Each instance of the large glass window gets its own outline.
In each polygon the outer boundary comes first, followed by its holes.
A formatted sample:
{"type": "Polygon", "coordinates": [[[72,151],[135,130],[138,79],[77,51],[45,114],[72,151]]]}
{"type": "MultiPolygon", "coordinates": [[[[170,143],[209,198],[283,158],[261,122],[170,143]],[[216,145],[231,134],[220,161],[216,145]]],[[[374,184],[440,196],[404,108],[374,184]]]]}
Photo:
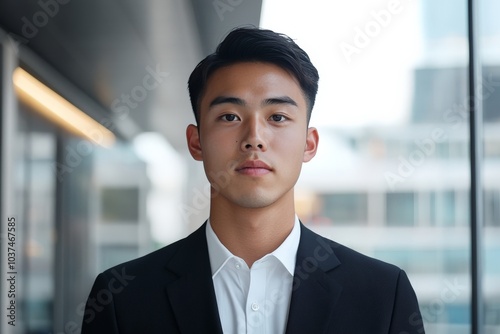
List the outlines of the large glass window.
{"type": "Polygon", "coordinates": [[[413,193],[386,193],[386,208],[387,218],[386,216],[388,226],[413,226],[415,222],[415,199],[413,193]]]}
{"type": "Polygon", "coordinates": [[[16,200],[18,207],[18,245],[23,247],[18,247],[19,275],[19,286],[18,284],[20,312],[19,326],[25,329],[25,333],[48,333],[52,328],[53,310],[52,306],[55,299],[55,247],[56,227],[55,223],[56,207],[56,175],[53,168],[56,157],[56,135],[54,127],[44,120],[36,116],[27,106],[20,104],[19,123],[19,131],[15,143],[19,159],[16,170],[16,200]]]}
{"type": "Polygon", "coordinates": [[[456,218],[456,212],[455,193],[451,190],[440,192],[432,192],[430,198],[430,220],[432,225],[453,225],[457,223],[456,218]]]}
{"type": "Polygon", "coordinates": [[[486,333],[500,333],[500,189],[500,59],[500,22],[496,13],[500,13],[500,2],[493,0],[479,0],[479,48],[478,52],[482,71],[482,80],[478,84],[476,90],[483,105],[483,121],[484,159],[482,163],[482,168],[484,207],[484,228],[482,252],[484,256],[483,268],[485,273],[482,280],[484,292],[484,324],[486,333]]]}
{"type": "Polygon", "coordinates": [[[338,194],[324,195],[322,197],[322,216],[329,218],[333,224],[338,224],[342,225],[347,224],[366,224],[367,218],[367,194],[349,193],[336,193],[338,194]]]}
{"type": "MultiPolygon", "coordinates": [[[[465,0],[413,1],[368,0],[364,1],[284,1],[272,0],[263,3],[262,26],[285,33],[297,41],[309,54],[320,73],[319,92],[310,125],[319,128],[320,139],[318,155],[305,166],[297,187],[301,193],[307,193],[319,204],[308,206],[316,212],[302,214],[302,219],[317,231],[353,248],[399,266],[407,272],[418,296],[427,333],[469,333],[471,318],[469,200],[470,184],[468,110],[468,61],[467,4],[465,0]],[[318,212],[324,216],[321,224],[316,224],[318,212]],[[450,298],[441,297],[450,290],[450,298]],[[368,194],[362,198],[355,194],[368,194]],[[282,15],[284,7],[288,15],[282,15]]],[[[490,141],[488,154],[495,155],[495,144],[490,141]]],[[[489,216],[496,215],[493,202],[489,207],[489,216]]],[[[491,203],[496,195],[488,195],[491,203]]]]}
{"type": "MultiPolygon", "coordinates": [[[[72,134],[68,123],[56,123],[47,110],[58,109],[54,106],[42,108],[43,103],[61,98],[59,94],[51,91],[52,100],[38,96],[40,104],[32,103],[18,90],[16,107],[9,111],[17,115],[17,122],[11,132],[14,137],[7,143],[13,146],[11,156],[13,168],[12,182],[15,189],[14,198],[15,207],[12,214],[16,217],[17,247],[16,265],[18,273],[16,301],[18,306],[15,330],[22,333],[78,332],[82,318],[82,303],[86,298],[97,273],[110,266],[149,252],[152,248],[151,236],[146,215],[146,195],[149,187],[145,163],[138,158],[130,144],[116,143],[110,148],[100,147],[96,142],[72,134]]],[[[93,129],[102,130],[97,123],[93,123],[93,129]]]]}
{"type": "Polygon", "coordinates": [[[122,188],[113,187],[115,188],[102,188],[101,195],[102,221],[107,223],[120,222],[124,222],[137,223],[139,218],[139,188],[120,187],[122,188]]]}

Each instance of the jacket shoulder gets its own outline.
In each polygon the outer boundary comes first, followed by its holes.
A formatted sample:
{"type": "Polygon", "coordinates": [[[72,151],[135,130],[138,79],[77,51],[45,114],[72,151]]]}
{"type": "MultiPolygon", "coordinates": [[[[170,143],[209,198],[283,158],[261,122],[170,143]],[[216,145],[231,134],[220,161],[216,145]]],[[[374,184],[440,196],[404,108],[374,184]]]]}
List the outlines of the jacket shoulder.
{"type": "Polygon", "coordinates": [[[368,272],[375,272],[388,275],[398,275],[401,270],[400,268],[394,265],[372,257],[361,253],[353,249],[342,244],[322,236],[314,232],[307,227],[303,227],[302,232],[304,242],[326,249],[326,251],[334,255],[338,261],[339,267],[348,270],[352,273],[360,272],[364,273],[368,272]]]}
{"type": "Polygon", "coordinates": [[[341,291],[336,302],[336,313],[332,322],[336,328],[335,332],[348,333],[424,333],[418,302],[412,286],[405,272],[397,266],[363,254],[339,243],[310,232],[310,240],[315,240],[315,246],[322,245],[324,251],[316,253],[323,255],[331,251],[331,256],[336,258],[336,266],[328,268],[325,273],[341,291]],[[360,314],[363,315],[363,321],[360,321],[360,314]]]}
{"type": "Polygon", "coordinates": [[[367,255],[361,253],[351,248],[337,242],[330,240],[335,253],[343,265],[350,268],[355,267],[363,268],[363,272],[370,271],[391,274],[398,274],[402,270],[398,266],[367,255]]]}

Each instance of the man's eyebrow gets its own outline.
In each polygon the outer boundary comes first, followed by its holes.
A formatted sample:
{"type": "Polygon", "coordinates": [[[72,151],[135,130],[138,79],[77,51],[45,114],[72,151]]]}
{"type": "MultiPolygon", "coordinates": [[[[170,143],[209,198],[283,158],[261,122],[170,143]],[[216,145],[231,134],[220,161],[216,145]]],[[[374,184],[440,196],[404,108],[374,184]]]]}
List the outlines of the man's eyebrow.
{"type": "Polygon", "coordinates": [[[210,108],[216,105],[227,103],[239,105],[243,106],[246,105],[245,101],[242,99],[236,97],[226,96],[218,96],[211,101],[209,105],[210,108]]]}
{"type": "Polygon", "coordinates": [[[263,101],[263,105],[283,104],[289,104],[295,106],[297,106],[297,103],[291,98],[287,96],[283,96],[279,97],[275,97],[266,99],[263,101]]]}

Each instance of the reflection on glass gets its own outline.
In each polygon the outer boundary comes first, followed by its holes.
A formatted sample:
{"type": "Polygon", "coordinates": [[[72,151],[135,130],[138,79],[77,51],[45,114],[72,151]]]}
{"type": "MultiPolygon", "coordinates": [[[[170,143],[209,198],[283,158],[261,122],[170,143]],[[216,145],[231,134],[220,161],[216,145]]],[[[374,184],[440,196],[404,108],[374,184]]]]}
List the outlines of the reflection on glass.
{"type": "Polygon", "coordinates": [[[19,253],[23,257],[19,259],[21,266],[19,270],[20,283],[19,288],[22,317],[19,322],[21,326],[25,328],[25,333],[47,333],[51,330],[53,317],[52,308],[55,294],[54,287],[55,271],[55,197],[56,175],[53,169],[56,152],[56,144],[54,130],[40,119],[33,116],[24,106],[20,106],[21,111],[19,121],[19,139],[16,144],[21,157],[19,173],[17,177],[17,185],[19,197],[18,201],[20,216],[18,230],[21,237],[19,253]]]}
{"type": "Polygon", "coordinates": [[[333,224],[366,224],[367,218],[367,194],[351,193],[333,193],[335,194],[323,195],[322,198],[322,215],[330,218],[333,224]]]}
{"type": "Polygon", "coordinates": [[[137,188],[121,187],[123,188],[113,187],[115,188],[108,187],[101,189],[102,211],[102,222],[123,222],[138,223],[139,217],[139,189],[137,188]]]}
{"type": "Polygon", "coordinates": [[[386,198],[387,226],[413,226],[415,223],[415,201],[413,193],[387,193],[386,198]]]}
{"type": "Polygon", "coordinates": [[[500,10],[500,2],[493,0],[480,0],[479,16],[480,28],[480,47],[479,54],[482,65],[482,80],[477,89],[483,104],[484,159],[482,172],[483,176],[484,191],[483,195],[484,203],[484,246],[483,250],[484,258],[484,274],[483,283],[485,306],[484,324],[486,333],[500,333],[500,176],[500,71],[500,22],[497,14],[500,10]]]}
{"type": "MultiPolygon", "coordinates": [[[[311,212],[300,212],[300,218],[318,232],[367,254],[398,265],[407,272],[418,296],[427,333],[470,333],[469,155],[467,79],[468,53],[466,0],[430,0],[397,2],[398,8],[390,8],[391,1],[376,0],[323,2],[275,1],[264,1],[261,26],[291,35],[306,50],[318,68],[321,77],[317,102],[311,118],[311,126],[319,127],[320,139],[318,155],[304,167],[298,186],[299,194],[309,194],[311,212]],[[287,7],[287,15],[282,15],[282,7],[287,7]]],[[[488,150],[495,155],[496,146],[491,142],[488,150]]],[[[489,214],[495,216],[495,208],[489,214]]]]}

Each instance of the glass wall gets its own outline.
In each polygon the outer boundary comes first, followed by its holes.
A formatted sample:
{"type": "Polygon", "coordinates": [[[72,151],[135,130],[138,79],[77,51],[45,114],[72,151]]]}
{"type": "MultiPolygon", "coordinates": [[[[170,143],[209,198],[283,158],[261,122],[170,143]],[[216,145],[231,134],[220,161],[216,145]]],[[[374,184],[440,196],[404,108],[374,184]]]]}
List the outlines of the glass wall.
{"type": "MultiPolygon", "coordinates": [[[[20,93],[15,94],[12,87],[11,94],[1,96],[15,101],[8,110],[2,110],[2,116],[8,113],[15,116],[15,120],[8,130],[2,122],[2,135],[7,129],[12,136],[2,140],[2,159],[10,162],[14,168],[6,168],[2,163],[2,177],[11,172],[12,193],[2,193],[2,201],[9,197],[13,204],[1,215],[15,218],[16,224],[16,283],[16,326],[7,325],[2,319],[2,333],[23,333],[38,334],[79,332],[83,314],[83,307],[92,283],[99,272],[113,265],[139,256],[153,250],[153,244],[146,214],[146,202],[149,186],[146,163],[138,158],[131,143],[117,142],[110,148],[100,147],[97,142],[72,134],[65,124],[55,122],[43,108],[43,98],[39,98],[40,104],[33,104],[20,93]],[[9,147],[7,154],[4,147],[9,147]]],[[[7,82],[14,81],[13,87],[21,84],[12,75],[12,69],[7,69],[7,82]]],[[[37,79],[47,83],[55,77],[37,75],[37,79]]],[[[53,92],[53,101],[63,95],[63,92],[53,92]]],[[[36,72],[23,63],[22,67],[28,69],[31,74],[36,72]]],[[[89,130],[99,130],[96,125],[89,130]]],[[[45,68],[42,73],[51,73],[45,68]]]]}
{"type": "MultiPolygon", "coordinates": [[[[264,1],[261,26],[285,33],[293,38],[308,52],[320,73],[320,88],[310,125],[319,128],[320,140],[318,155],[304,167],[297,191],[297,202],[301,219],[316,231],[359,251],[397,265],[407,272],[418,296],[427,333],[471,333],[470,161],[469,152],[467,2],[453,0],[391,1],[346,1],[331,2],[264,1]],[[281,15],[286,6],[288,15],[281,15]]],[[[485,120],[484,129],[485,150],[484,179],[485,219],[484,276],[487,333],[500,333],[500,322],[498,298],[500,258],[499,243],[499,168],[496,164],[500,148],[498,122],[500,118],[497,97],[500,80],[496,66],[500,58],[499,21],[495,18],[500,9],[495,1],[482,0],[481,4],[482,52],[484,59],[482,88],[485,120]]]]}
{"type": "Polygon", "coordinates": [[[477,88],[478,95],[483,105],[483,114],[484,156],[482,172],[484,193],[484,232],[482,236],[484,241],[482,252],[484,255],[483,264],[484,271],[483,282],[485,310],[484,319],[485,333],[500,333],[500,23],[496,14],[500,11],[500,2],[492,0],[480,0],[479,5],[479,47],[478,54],[480,59],[482,72],[482,79],[477,88]]]}
{"type": "Polygon", "coordinates": [[[18,247],[18,267],[19,277],[18,284],[20,312],[25,315],[18,325],[28,333],[39,333],[48,332],[52,327],[53,314],[52,307],[55,297],[55,248],[56,226],[55,222],[56,198],[56,176],[51,168],[56,158],[56,135],[54,127],[47,122],[33,115],[31,110],[25,105],[20,105],[19,119],[19,129],[15,143],[15,150],[18,154],[18,161],[15,172],[16,186],[17,222],[18,244],[25,247],[18,247]]]}

